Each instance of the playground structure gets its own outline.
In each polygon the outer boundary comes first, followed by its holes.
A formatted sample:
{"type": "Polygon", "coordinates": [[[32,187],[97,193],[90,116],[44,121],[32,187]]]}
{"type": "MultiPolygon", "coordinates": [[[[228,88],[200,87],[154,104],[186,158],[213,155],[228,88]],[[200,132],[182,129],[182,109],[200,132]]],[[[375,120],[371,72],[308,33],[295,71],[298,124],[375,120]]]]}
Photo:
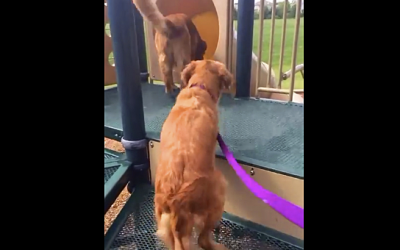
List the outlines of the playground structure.
{"type": "MultiPolygon", "coordinates": [[[[234,30],[232,23],[233,1],[205,0],[158,0],[157,4],[164,15],[182,12],[190,16],[208,46],[205,57],[223,62],[236,77],[237,85],[222,97],[220,103],[220,132],[242,166],[255,180],[265,188],[299,206],[303,206],[304,193],[303,104],[302,90],[294,90],[294,72],[304,72],[304,64],[296,65],[296,49],[293,50],[291,70],[277,77],[270,65],[259,60],[261,52],[256,55],[252,50],[252,27],[254,8],[254,1],[239,0],[238,17],[238,32],[234,30]],[[280,89],[280,82],[286,78],[291,81],[291,90],[280,89]],[[281,102],[262,98],[277,99],[281,102]],[[262,97],[257,99],[247,97],[262,97]]],[[[161,78],[154,47],[153,29],[148,23],[144,29],[142,18],[130,0],[108,0],[105,10],[105,23],[110,22],[112,33],[111,38],[105,33],[105,86],[118,81],[118,86],[105,91],[105,137],[121,141],[127,153],[121,154],[105,149],[105,213],[126,184],[131,192],[135,190],[105,236],[105,249],[159,249],[158,242],[154,235],[155,229],[152,198],[154,194],[152,186],[159,155],[159,136],[162,124],[174,101],[165,95],[163,87],[150,83],[161,78]],[[108,56],[113,49],[116,67],[108,64],[108,56]],[[145,49],[147,44],[149,56],[148,70],[145,49]],[[114,43],[123,39],[125,43],[114,43]]],[[[216,153],[216,165],[223,172],[229,183],[226,200],[224,219],[215,232],[216,238],[230,249],[303,249],[303,229],[295,225],[257,198],[241,183],[219,149],[216,153]]],[[[301,0],[297,2],[296,23],[299,23],[301,0]]],[[[275,14],[275,6],[271,9],[275,14]]],[[[297,40],[295,33],[295,48],[297,40]]],[[[298,24],[296,30],[298,36],[298,24]]]]}
{"type": "MultiPolygon", "coordinates": [[[[211,59],[223,62],[232,73],[236,75],[237,47],[237,33],[233,26],[232,13],[233,0],[224,1],[210,0],[158,0],[157,4],[161,12],[165,15],[177,13],[184,13],[191,18],[199,32],[203,40],[207,41],[207,47],[205,59],[211,59]]],[[[263,97],[280,100],[288,100],[288,91],[280,89],[280,81],[288,79],[292,76],[291,70],[282,73],[282,77],[277,77],[272,67],[270,72],[271,59],[268,64],[260,61],[261,55],[260,50],[257,55],[252,51],[250,86],[250,96],[257,97],[263,97]],[[265,83],[265,87],[261,87],[259,83],[265,83]]],[[[149,69],[150,79],[160,81],[162,78],[158,63],[158,58],[155,47],[154,40],[154,30],[151,24],[146,25],[146,38],[149,55],[149,69]]],[[[108,62],[108,57],[112,50],[111,40],[109,36],[105,34],[105,85],[116,83],[115,70],[108,62]]],[[[301,89],[294,92],[292,101],[302,103],[303,99],[302,95],[304,91],[301,89]]],[[[304,72],[304,64],[300,64],[295,67],[294,72],[304,72]]],[[[179,79],[179,72],[174,72],[174,79],[179,79]]],[[[262,38],[263,25],[261,24],[259,32],[261,33],[260,38],[262,38]]],[[[231,88],[230,93],[235,94],[236,88],[231,88]]],[[[273,45],[268,52],[270,56],[273,52],[273,45]]],[[[106,11],[105,13],[105,22],[108,22],[106,11]]],[[[264,4],[261,0],[262,10],[264,9],[264,4]]],[[[294,49],[294,53],[297,53],[297,45],[294,49]]],[[[284,39],[283,37],[281,46],[282,48],[284,39]]],[[[258,44],[263,44],[261,39],[258,44]]],[[[285,29],[282,34],[286,35],[285,29]]],[[[283,60],[283,52],[281,49],[282,58],[283,60]]],[[[261,51],[263,46],[260,46],[261,51]]]]}

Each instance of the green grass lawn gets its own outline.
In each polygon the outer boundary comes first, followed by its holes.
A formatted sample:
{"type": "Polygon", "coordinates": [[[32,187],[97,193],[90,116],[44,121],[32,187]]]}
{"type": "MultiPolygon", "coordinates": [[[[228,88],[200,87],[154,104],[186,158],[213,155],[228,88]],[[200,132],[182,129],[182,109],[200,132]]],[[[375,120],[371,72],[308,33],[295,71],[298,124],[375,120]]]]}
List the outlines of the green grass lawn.
{"type": "MultiPolygon", "coordinates": [[[[287,19],[286,32],[286,38],[283,65],[283,73],[291,69],[291,61],[295,23],[295,19],[287,19]]],[[[279,80],[279,63],[283,21],[282,19],[275,19],[275,28],[273,52],[272,66],[279,80]]],[[[263,35],[263,43],[262,60],[268,64],[269,48],[270,36],[271,20],[267,19],[264,20],[263,35]]],[[[301,18],[298,46],[296,65],[304,63],[304,19],[301,18]]],[[[253,39],[253,52],[257,54],[258,52],[259,26],[260,24],[259,20],[254,20],[253,39]]],[[[304,81],[300,72],[295,75],[295,88],[298,89],[304,88],[304,81]]],[[[282,81],[282,88],[290,88],[290,79],[282,81]]],[[[109,59],[111,64],[115,62],[111,52],[109,59]]],[[[106,32],[109,33],[109,27],[107,24],[106,28],[106,32]]],[[[237,21],[234,21],[234,27],[237,27],[237,21]]],[[[261,87],[266,84],[261,83],[261,87]]]]}
{"type": "MultiPolygon", "coordinates": [[[[284,55],[283,66],[282,71],[285,72],[291,69],[291,60],[295,26],[295,19],[287,19],[286,28],[286,35],[284,51],[284,55]]],[[[276,19],[275,22],[274,43],[273,50],[272,67],[274,70],[277,78],[279,75],[279,63],[282,33],[283,19],[276,19]]],[[[262,60],[268,64],[270,38],[271,20],[269,19],[265,19],[263,29],[263,41],[262,60]]],[[[304,22],[302,17],[301,19],[298,44],[298,51],[297,56],[296,65],[304,63],[304,22]]],[[[254,20],[253,37],[253,52],[258,54],[258,48],[259,30],[260,24],[259,20],[254,20]]],[[[298,89],[304,88],[304,81],[300,72],[296,74],[295,81],[295,88],[298,89]]],[[[290,77],[289,79],[282,81],[282,88],[290,88],[290,77]]],[[[237,27],[237,21],[234,21],[234,27],[238,28],[237,27]]],[[[265,86],[262,83],[261,86],[265,86]]]]}

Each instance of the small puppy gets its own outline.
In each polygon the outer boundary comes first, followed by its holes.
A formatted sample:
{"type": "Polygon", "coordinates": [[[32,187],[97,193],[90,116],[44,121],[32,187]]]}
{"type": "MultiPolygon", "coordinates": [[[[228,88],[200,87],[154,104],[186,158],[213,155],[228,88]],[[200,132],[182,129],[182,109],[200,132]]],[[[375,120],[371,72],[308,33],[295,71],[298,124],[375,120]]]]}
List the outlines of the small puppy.
{"type": "Polygon", "coordinates": [[[205,250],[227,249],[222,245],[215,243],[211,238],[212,231],[221,218],[224,208],[226,181],[223,175],[215,166],[215,150],[218,131],[218,114],[217,105],[223,88],[229,88],[233,81],[233,77],[223,64],[212,60],[192,61],[181,73],[182,87],[175,104],[163,125],[160,140],[161,144],[161,154],[155,178],[155,211],[158,229],[157,234],[170,249],[179,250],[191,250],[191,239],[193,226],[199,232],[198,245],[205,250]]]}
{"type": "Polygon", "coordinates": [[[165,84],[165,92],[170,94],[175,87],[173,79],[173,70],[175,69],[179,72],[181,72],[185,66],[193,60],[203,60],[207,46],[206,42],[202,40],[197,29],[191,20],[186,15],[181,13],[177,14],[172,14],[164,17],[158,8],[154,0],[133,0],[133,2],[142,15],[150,22],[152,23],[156,31],[155,36],[155,44],[158,55],[159,66],[163,75],[163,80],[165,84]]]}

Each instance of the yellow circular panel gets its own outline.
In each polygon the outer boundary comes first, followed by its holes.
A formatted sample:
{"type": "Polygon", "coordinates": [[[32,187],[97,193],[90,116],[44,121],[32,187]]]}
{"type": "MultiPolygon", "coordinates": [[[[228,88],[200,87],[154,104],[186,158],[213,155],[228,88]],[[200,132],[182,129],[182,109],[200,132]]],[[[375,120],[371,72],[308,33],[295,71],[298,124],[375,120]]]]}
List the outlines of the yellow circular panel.
{"type": "Polygon", "coordinates": [[[216,50],[219,38],[219,26],[218,17],[215,11],[211,12],[212,11],[208,12],[205,12],[200,14],[193,17],[192,20],[196,27],[201,37],[207,44],[207,49],[205,53],[205,59],[209,59],[213,60],[214,58],[213,57],[216,50]]]}

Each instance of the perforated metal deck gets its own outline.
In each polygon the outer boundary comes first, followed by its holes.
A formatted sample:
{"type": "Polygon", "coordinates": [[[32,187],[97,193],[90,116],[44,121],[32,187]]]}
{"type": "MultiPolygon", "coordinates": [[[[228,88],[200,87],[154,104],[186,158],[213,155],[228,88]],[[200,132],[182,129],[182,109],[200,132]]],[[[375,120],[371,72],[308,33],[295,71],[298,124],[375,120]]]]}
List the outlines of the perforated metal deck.
{"type": "Polygon", "coordinates": [[[109,153],[105,152],[104,155],[104,159],[112,159],[117,157],[109,153]]]}
{"type": "MultiPolygon", "coordinates": [[[[304,109],[302,104],[288,103],[266,100],[255,100],[235,99],[225,94],[219,103],[220,119],[220,133],[238,161],[243,162],[300,178],[304,178],[304,109]]],[[[143,83],[142,86],[146,132],[148,139],[159,140],[162,124],[176,101],[164,93],[164,86],[143,83]]],[[[104,108],[105,116],[105,126],[111,127],[122,130],[121,114],[118,97],[117,88],[105,90],[105,104],[104,108]]],[[[217,147],[217,155],[222,156],[222,151],[217,147]]]]}
{"type": "MultiPolygon", "coordinates": [[[[153,201],[154,197],[154,189],[148,186],[147,190],[138,190],[141,197],[135,196],[136,190],[129,200],[120,215],[122,218],[124,213],[127,213],[127,218],[122,228],[118,233],[114,233],[116,236],[110,245],[109,249],[154,250],[167,249],[155,235],[156,227],[154,217],[154,205],[153,201]]],[[[231,250],[295,250],[304,248],[277,239],[266,234],[244,226],[229,220],[223,219],[219,227],[214,230],[214,236],[217,242],[222,243],[231,250]]],[[[119,226],[115,226],[115,228],[109,230],[113,230],[119,226]]],[[[106,238],[110,239],[108,234],[106,238]]]]}
{"type": "Polygon", "coordinates": [[[127,161],[123,153],[119,153],[108,149],[104,149],[104,195],[104,212],[105,214],[128,182],[129,178],[130,169],[132,169],[131,162],[127,161]]]}
{"type": "MultiPolygon", "coordinates": [[[[108,181],[118,168],[120,166],[114,166],[116,167],[104,168],[104,184],[108,181]]],[[[104,159],[114,159],[117,157],[111,154],[109,154],[105,152],[104,155],[104,159]]]]}
{"type": "Polygon", "coordinates": [[[115,173],[119,166],[115,166],[117,167],[105,168],[104,171],[104,185],[111,177],[114,173],[115,173]]]}

